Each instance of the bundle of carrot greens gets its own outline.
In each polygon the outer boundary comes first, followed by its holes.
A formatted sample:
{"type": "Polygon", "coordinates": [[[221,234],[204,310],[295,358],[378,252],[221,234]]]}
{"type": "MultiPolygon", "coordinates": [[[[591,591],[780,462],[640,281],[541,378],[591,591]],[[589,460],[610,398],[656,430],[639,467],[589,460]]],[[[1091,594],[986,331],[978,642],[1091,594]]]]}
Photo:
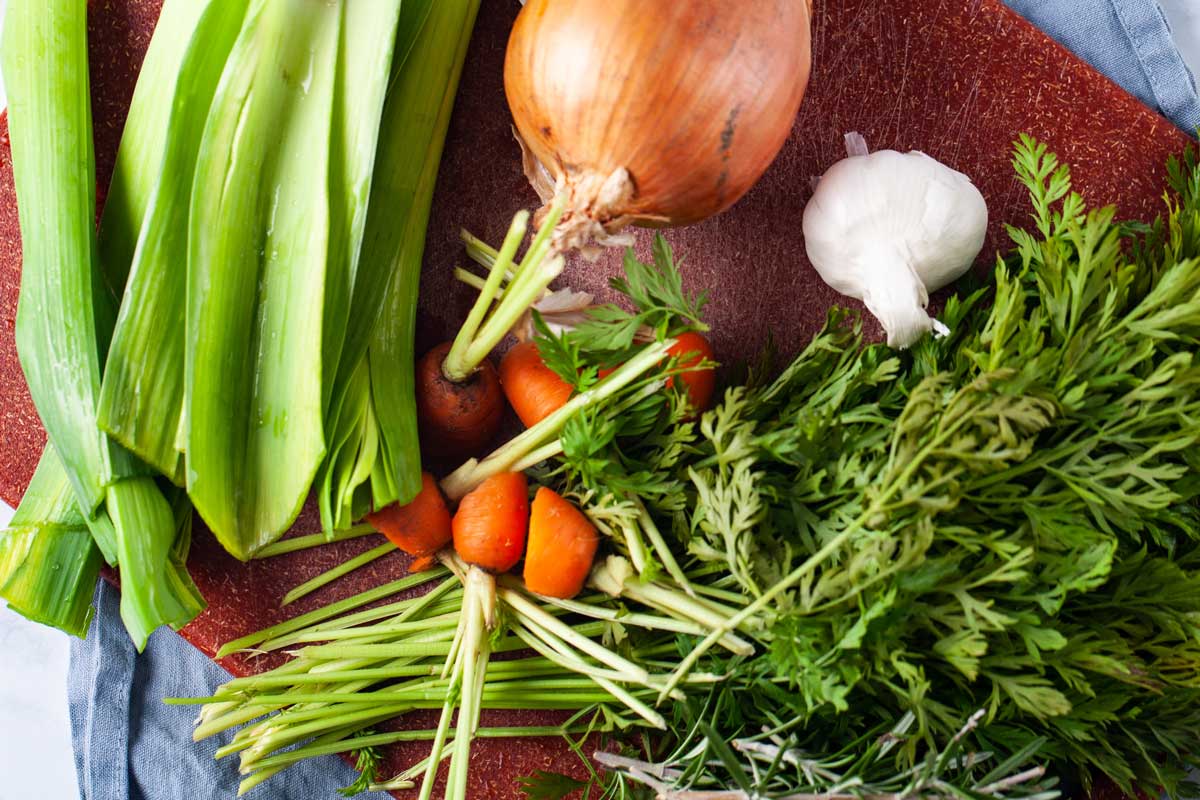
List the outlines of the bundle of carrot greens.
{"type": "Polygon", "coordinates": [[[122,573],[122,618],[139,647],[156,626],[189,622],[204,604],[184,569],[192,506],[229,551],[244,560],[283,534],[314,487],[327,530],[346,529],[369,508],[412,499],[421,486],[411,368],[416,291],[433,186],[478,0],[311,3],[306,0],[166,0],[137,84],[97,235],[94,225],[95,188],[84,3],[15,0],[6,7],[3,56],[24,255],[16,336],[23,369],[51,443],[11,531],[0,538],[0,586],[16,610],[82,634],[100,553],[122,573]]]}
{"type": "MultiPolygon", "coordinates": [[[[494,579],[498,621],[469,687],[450,668],[462,654],[460,623],[472,592],[461,555],[443,550],[444,570],[415,575],[228,645],[228,649],[291,650],[296,657],[270,673],[232,681],[205,702],[197,737],[245,724],[221,754],[240,753],[249,786],[312,754],[354,751],[369,769],[357,788],[406,786],[424,774],[423,798],[443,753],[454,752],[447,797],[466,797],[462,748],[472,737],[547,734],[547,730],[480,727],[478,709],[518,706],[573,711],[559,730],[581,754],[597,732],[616,733],[582,779],[539,772],[524,783],[528,796],[688,799],[1054,797],[1058,778],[1073,786],[1105,776],[1127,791],[1161,789],[1181,797],[1200,748],[1200,483],[1195,479],[1200,440],[1200,167],[1193,153],[1170,164],[1167,215],[1150,225],[1116,222],[1112,209],[1089,210],[1071,189],[1069,172],[1044,146],[1022,138],[1013,163],[1033,202],[1032,231],[1010,230],[1015,248],[996,265],[993,285],[949,299],[942,316],[954,333],[901,352],[864,341],[854,316],[835,309],[823,331],[780,373],[758,363],[710,409],[699,415],[684,359],[666,357],[664,347],[696,326],[703,302],[686,295],[665,242],[658,240],[653,265],[627,258],[623,289],[634,311],[606,305],[552,325],[535,310],[532,321],[541,365],[570,387],[567,402],[489,458],[470,462],[441,483],[451,499],[517,467],[545,490],[574,500],[601,536],[599,556],[579,597],[543,588],[531,541],[523,580],[502,571],[494,579]],[[379,745],[415,738],[434,740],[432,756],[394,777],[374,774],[379,745]],[[378,730],[408,709],[454,705],[465,697],[457,728],[378,730]],[[621,390],[596,391],[651,348],[659,348],[621,390]],[[433,589],[418,598],[367,605],[426,581],[433,589]],[[528,655],[487,665],[486,654],[511,650],[528,655]]],[[[474,241],[470,248],[486,265],[497,253],[474,241]]],[[[558,569],[571,570],[575,550],[563,549],[558,569]]]]}

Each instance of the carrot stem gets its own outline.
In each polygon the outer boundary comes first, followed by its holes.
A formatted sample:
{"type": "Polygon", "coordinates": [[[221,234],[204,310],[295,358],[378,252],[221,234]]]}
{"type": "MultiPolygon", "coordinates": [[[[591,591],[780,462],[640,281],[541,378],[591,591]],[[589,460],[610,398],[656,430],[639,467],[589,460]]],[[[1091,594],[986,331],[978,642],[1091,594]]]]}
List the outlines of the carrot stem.
{"type": "MultiPolygon", "coordinates": [[[[532,648],[554,663],[558,663],[566,669],[585,675],[632,711],[640,716],[649,724],[660,729],[665,729],[665,718],[613,681],[636,682],[623,673],[597,668],[584,661],[563,641],[545,629],[539,630],[524,618],[519,625],[514,627],[514,631],[532,648]]],[[[652,685],[647,681],[645,685],[652,685]]]]}
{"type": "Polygon", "coordinates": [[[386,618],[388,623],[401,623],[419,613],[433,613],[432,608],[442,609],[442,605],[449,604],[451,608],[457,608],[456,598],[459,582],[448,578],[425,594],[323,623],[319,623],[262,642],[257,649],[264,651],[271,651],[305,641],[299,637],[303,635],[314,637],[313,641],[327,641],[316,637],[341,630],[360,630],[362,624],[386,618]],[[449,592],[449,598],[442,597],[449,592]]]}
{"type": "Polygon", "coordinates": [[[512,465],[512,471],[523,472],[562,453],[563,449],[562,439],[557,439],[532,451],[512,465]]]}
{"type": "Polygon", "coordinates": [[[528,269],[523,265],[516,278],[507,288],[501,301],[469,347],[464,357],[466,363],[478,364],[490,353],[517,323],[525,312],[537,301],[552,282],[563,270],[565,263],[561,256],[555,256],[546,260],[550,245],[545,244],[538,248],[536,259],[528,269]]]}
{"type": "MultiPolygon", "coordinates": [[[[348,738],[308,746],[272,756],[259,762],[259,768],[286,766],[311,757],[334,754],[368,747],[384,745],[407,741],[426,741],[434,739],[437,733],[435,728],[386,732],[348,738]]],[[[489,726],[478,731],[476,735],[481,738],[527,737],[564,735],[575,732],[586,732],[584,728],[571,729],[565,726],[517,726],[495,727],[489,726]]],[[[406,781],[413,776],[408,769],[396,776],[406,781]]]]}
{"type": "Polygon", "coordinates": [[[651,615],[638,612],[629,612],[592,603],[537,595],[538,599],[569,612],[592,618],[618,622],[623,625],[693,635],[706,635],[709,629],[693,621],[680,619],[676,617],[651,615]]]}
{"type": "Polygon", "coordinates": [[[512,272],[511,280],[501,299],[493,306],[527,226],[528,212],[521,211],[515,217],[503,244],[489,268],[489,275],[464,324],[457,335],[443,364],[443,373],[448,380],[458,382],[466,380],[561,272],[564,265],[563,258],[551,253],[550,235],[566,207],[560,200],[550,209],[521,262],[512,272]]]}
{"type": "Polygon", "coordinates": [[[377,532],[371,525],[363,523],[342,530],[326,531],[283,539],[272,543],[258,550],[254,556],[255,560],[278,556],[330,543],[348,540],[372,534],[377,532]]]}
{"type": "Polygon", "coordinates": [[[638,511],[638,520],[658,559],[668,573],[688,595],[694,597],[695,592],[685,574],[679,565],[653,519],[639,497],[634,497],[633,501],[638,511]]]}
{"type": "Polygon", "coordinates": [[[396,550],[396,546],[389,541],[347,560],[303,583],[295,587],[286,594],[281,602],[281,606],[286,606],[347,574],[380,558],[396,550]]]}
{"type": "MultiPolygon", "coordinates": [[[[455,267],[454,274],[455,278],[461,282],[478,290],[482,291],[486,284],[486,280],[471,272],[461,267],[455,267]]],[[[503,297],[503,289],[497,291],[496,297],[503,297]]]]}
{"type": "MultiPolygon", "coordinates": [[[[464,228],[460,230],[460,238],[466,248],[468,256],[479,265],[489,269],[493,266],[498,257],[498,251],[482,240],[472,234],[464,228]]],[[[505,279],[511,281],[514,273],[510,270],[506,270],[505,279]]]]}
{"type": "MultiPolygon", "coordinates": [[[[495,609],[496,586],[494,576],[473,565],[466,572],[462,612],[458,630],[463,635],[454,637],[460,647],[455,654],[455,666],[448,688],[439,726],[440,742],[443,746],[456,693],[459,697],[458,728],[454,739],[445,797],[452,800],[464,800],[466,796],[470,746],[478,724],[491,648],[490,633],[495,625],[495,609]]],[[[427,798],[442,755],[436,739],[435,747],[430,755],[420,797],[427,798]]]]}
{"type": "Polygon", "coordinates": [[[507,267],[511,264],[516,251],[525,235],[529,216],[528,211],[520,211],[515,215],[499,252],[491,267],[489,275],[452,345],[443,365],[443,372],[449,380],[459,382],[465,380],[478,365],[478,361],[472,363],[467,359],[470,347],[494,300],[497,292],[501,287],[507,267]]]}
{"type": "Polygon", "coordinates": [[[447,692],[442,708],[438,726],[434,735],[430,753],[425,761],[426,765],[419,795],[417,800],[430,800],[436,779],[437,769],[440,764],[448,733],[453,710],[458,700],[457,692],[452,690],[447,692]]]}
{"type": "MultiPolygon", "coordinates": [[[[660,702],[681,682],[698,660],[727,634],[765,608],[778,596],[796,584],[844,545],[865,522],[868,516],[865,512],[846,529],[813,554],[787,576],[713,631],[686,655],[677,667],[660,693],[660,702]]],[[[874,508],[869,508],[868,512],[874,512],[874,508]]]]}
{"type": "Polygon", "coordinates": [[[408,576],[374,588],[324,607],[226,643],[217,651],[216,658],[222,658],[236,652],[250,648],[276,636],[303,628],[312,623],[327,620],[347,611],[431,581],[447,573],[440,569],[408,576]]]}
{"type": "Polygon", "coordinates": [[[460,602],[457,598],[431,607],[429,618],[412,621],[403,621],[399,617],[380,624],[322,631],[306,631],[290,636],[287,642],[278,644],[274,649],[296,644],[306,644],[350,640],[360,643],[390,639],[408,632],[430,629],[445,625],[447,620],[453,620],[457,618],[460,602]]]}
{"type": "Polygon", "coordinates": [[[603,663],[630,676],[630,682],[644,683],[649,677],[648,671],[598,644],[589,638],[578,633],[578,629],[565,624],[530,601],[520,593],[508,587],[499,587],[497,591],[498,596],[509,607],[534,623],[554,633],[568,643],[603,663]]]}
{"type": "Polygon", "coordinates": [[[593,679],[598,677],[627,682],[633,682],[627,673],[595,665],[584,660],[577,650],[572,648],[552,633],[539,627],[527,619],[522,618],[514,624],[512,630],[528,646],[553,663],[580,675],[593,679]]]}

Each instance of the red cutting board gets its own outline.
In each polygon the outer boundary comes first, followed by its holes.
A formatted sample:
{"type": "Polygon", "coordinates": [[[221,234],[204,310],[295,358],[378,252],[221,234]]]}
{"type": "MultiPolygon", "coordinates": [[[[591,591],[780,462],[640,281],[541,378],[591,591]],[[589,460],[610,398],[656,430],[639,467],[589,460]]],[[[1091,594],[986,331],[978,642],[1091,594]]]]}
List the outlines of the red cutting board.
{"type": "MultiPolygon", "coordinates": [[[[1009,166],[1009,145],[1021,131],[1037,135],[1073,166],[1077,188],[1094,204],[1116,203],[1123,216],[1146,219],[1159,210],[1165,159],[1188,143],[1180,132],[994,0],[817,0],[813,33],[815,65],[808,95],[786,148],[758,186],[730,211],[706,223],[668,233],[692,287],[709,289],[716,351],[727,362],[755,353],[770,332],[788,352],[800,347],[822,323],[827,306],[842,300],[821,283],[805,259],[800,221],[812,177],[843,155],[842,134],[853,129],[864,134],[872,148],[921,149],[973,177],[990,204],[992,223],[987,253],[1001,244],[1002,223],[1023,224],[1028,207],[1009,166]]],[[[521,172],[518,148],[511,135],[501,82],[507,32],[518,9],[516,0],[484,0],[465,69],[443,162],[427,242],[418,346],[422,350],[443,339],[464,315],[469,294],[451,280],[450,269],[464,258],[456,234],[461,225],[491,241],[499,241],[514,210],[536,204],[521,172]]],[[[246,565],[227,557],[205,531],[197,533],[190,567],[210,606],[182,635],[209,655],[224,641],[381,582],[402,567],[401,556],[389,557],[280,613],[277,603],[288,588],[375,544],[364,540],[246,565]]],[[[20,266],[20,245],[6,126],[0,126],[0,462],[0,497],[15,505],[31,475],[44,439],[16,359],[13,331],[20,266]]],[[[106,185],[136,75],[160,4],[158,0],[91,1],[92,82],[99,184],[106,185]]],[[[543,767],[578,772],[578,764],[557,739],[514,742],[483,740],[474,747],[470,798],[519,798],[514,778],[543,767]]],[[[573,264],[564,280],[601,295],[619,260],[613,255],[594,265],[573,264]]],[[[392,749],[388,768],[405,766],[422,755],[422,744],[392,749]]],[[[235,674],[263,668],[270,664],[235,657],[220,663],[235,674]]],[[[503,713],[484,719],[515,724],[547,719],[544,715],[503,713]]],[[[296,530],[315,530],[311,512],[297,524],[296,530]]],[[[404,723],[429,728],[429,715],[404,723]]]]}

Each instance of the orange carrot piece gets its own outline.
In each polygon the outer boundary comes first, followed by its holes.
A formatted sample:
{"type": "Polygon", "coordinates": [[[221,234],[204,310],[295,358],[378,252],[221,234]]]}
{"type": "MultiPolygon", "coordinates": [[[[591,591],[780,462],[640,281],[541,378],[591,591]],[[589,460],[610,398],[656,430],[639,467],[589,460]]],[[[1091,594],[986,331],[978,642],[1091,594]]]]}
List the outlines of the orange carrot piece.
{"type": "Polygon", "coordinates": [[[432,474],[422,473],[422,489],[412,501],[405,505],[393,504],[367,515],[365,520],[400,549],[419,559],[430,556],[450,543],[452,536],[451,518],[440,489],[432,474]]]}
{"type": "Polygon", "coordinates": [[[546,366],[534,341],[526,341],[515,346],[507,352],[501,361],[499,373],[501,385],[510,404],[526,427],[531,427],[563,406],[572,394],[573,388],[546,366]]]}
{"type": "MultiPolygon", "coordinates": [[[[699,413],[709,409],[715,389],[716,378],[714,369],[710,366],[687,369],[713,359],[713,349],[706,337],[697,332],[689,331],[676,336],[676,342],[668,351],[669,356],[678,358],[678,368],[685,370],[679,374],[692,405],[699,413]]],[[[668,382],[668,386],[674,386],[674,376],[668,382]]]]}
{"type": "Polygon", "coordinates": [[[433,569],[438,563],[438,557],[435,555],[416,557],[410,564],[407,571],[411,574],[427,571],[433,569]]]}
{"type": "Polygon", "coordinates": [[[445,377],[442,367],[451,345],[445,343],[430,350],[417,364],[415,382],[417,412],[422,445],[428,453],[440,457],[457,457],[477,454],[491,442],[498,432],[502,421],[504,398],[495,368],[485,359],[474,374],[459,384],[445,377]]]}
{"type": "Polygon", "coordinates": [[[599,541],[597,530],[583,513],[574,505],[549,488],[540,487],[533,500],[529,526],[528,544],[523,573],[526,588],[538,594],[565,599],[573,597],[580,592],[590,572],[599,541]]]}
{"type": "Polygon", "coordinates": [[[523,473],[501,473],[488,479],[462,499],[452,522],[454,548],[464,560],[493,573],[507,572],[520,560],[524,548],[529,517],[528,486],[523,473]]]}

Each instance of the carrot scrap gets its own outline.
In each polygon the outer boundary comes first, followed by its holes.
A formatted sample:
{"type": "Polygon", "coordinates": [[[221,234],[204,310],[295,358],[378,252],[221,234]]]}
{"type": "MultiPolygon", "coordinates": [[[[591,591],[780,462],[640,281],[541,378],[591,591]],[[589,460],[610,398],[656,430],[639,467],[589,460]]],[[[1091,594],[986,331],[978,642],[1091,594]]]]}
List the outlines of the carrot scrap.
{"type": "Polygon", "coordinates": [[[400,549],[416,558],[409,571],[422,571],[429,568],[431,561],[425,561],[452,541],[452,526],[451,517],[438,484],[432,475],[426,472],[422,474],[422,489],[414,499],[405,505],[393,504],[367,515],[365,520],[400,549]]]}
{"type": "Polygon", "coordinates": [[[565,404],[572,394],[573,388],[545,365],[534,341],[526,341],[515,346],[507,352],[501,361],[499,373],[501,385],[510,404],[526,427],[532,427],[565,404]]]}
{"type": "Polygon", "coordinates": [[[558,598],[571,598],[580,592],[590,572],[599,541],[598,531],[583,513],[574,505],[549,488],[540,487],[533,500],[529,526],[528,543],[523,574],[526,587],[535,593],[558,598]]]}
{"type": "Polygon", "coordinates": [[[529,518],[528,486],[524,474],[510,472],[492,476],[462,499],[452,522],[454,548],[465,561],[494,573],[509,571],[520,559],[524,548],[529,518]]]}

